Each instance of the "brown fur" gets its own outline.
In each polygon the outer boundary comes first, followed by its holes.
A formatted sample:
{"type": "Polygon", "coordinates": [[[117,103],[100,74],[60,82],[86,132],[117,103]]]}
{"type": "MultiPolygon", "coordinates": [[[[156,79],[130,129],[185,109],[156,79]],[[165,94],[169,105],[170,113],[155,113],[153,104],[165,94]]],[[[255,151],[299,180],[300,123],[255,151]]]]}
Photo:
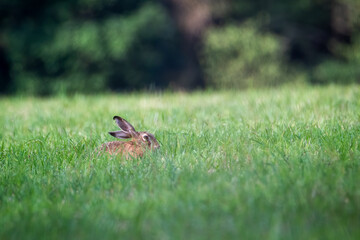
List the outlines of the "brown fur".
{"type": "Polygon", "coordinates": [[[133,157],[133,158],[142,157],[145,151],[147,150],[148,146],[144,144],[140,143],[138,143],[135,141],[122,142],[120,141],[111,141],[113,142],[108,142],[103,144],[100,148],[100,151],[104,151],[111,155],[121,155],[128,159],[128,158],[133,157]]]}

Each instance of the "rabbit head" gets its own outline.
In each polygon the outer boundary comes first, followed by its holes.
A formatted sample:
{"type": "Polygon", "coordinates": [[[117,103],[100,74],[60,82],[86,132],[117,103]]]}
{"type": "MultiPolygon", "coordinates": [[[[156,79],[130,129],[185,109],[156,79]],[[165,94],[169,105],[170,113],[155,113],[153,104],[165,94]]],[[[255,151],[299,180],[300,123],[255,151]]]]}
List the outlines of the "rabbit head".
{"type": "Polygon", "coordinates": [[[160,146],[154,135],[146,131],[138,132],[135,129],[131,124],[124,119],[118,116],[114,116],[113,118],[117,124],[122,130],[119,131],[109,132],[110,135],[116,138],[123,139],[130,139],[140,145],[148,147],[150,149],[156,149],[160,147],[160,146]]]}

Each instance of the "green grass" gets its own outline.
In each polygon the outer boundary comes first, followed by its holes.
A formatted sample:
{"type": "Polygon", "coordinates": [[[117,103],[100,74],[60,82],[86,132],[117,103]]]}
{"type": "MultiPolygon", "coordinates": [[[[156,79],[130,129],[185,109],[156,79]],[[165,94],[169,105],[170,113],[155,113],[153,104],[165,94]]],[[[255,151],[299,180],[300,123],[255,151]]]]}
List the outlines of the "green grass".
{"type": "Polygon", "coordinates": [[[58,97],[49,99],[12,97],[0,99],[0,239],[220,239],[360,239],[360,86],[341,87],[337,86],[319,87],[300,86],[268,90],[251,90],[239,92],[199,92],[190,94],[178,93],[58,97]],[[147,130],[155,134],[163,146],[160,150],[143,158],[127,161],[117,157],[97,156],[94,152],[103,142],[115,140],[106,132],[118,129],[112,119],[113,115],[121,115],[139,130],[147,130]]]}

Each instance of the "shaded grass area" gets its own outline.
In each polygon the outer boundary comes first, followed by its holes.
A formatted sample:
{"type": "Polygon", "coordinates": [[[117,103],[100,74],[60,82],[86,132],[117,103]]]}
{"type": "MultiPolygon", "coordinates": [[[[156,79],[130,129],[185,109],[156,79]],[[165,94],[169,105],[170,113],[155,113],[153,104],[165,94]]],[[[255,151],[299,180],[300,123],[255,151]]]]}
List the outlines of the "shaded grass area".
{"type": "Polygon", "coordinates": [[[360,162],[360,88],[356,86],[340,87],[336,86],[320,87],[301,86],[267,90],[251,90],[239,92],[215,92],[147,94],[60,97],[47,99],[14,97],[0,99],[0,140],[0,239],[112,239],[116,238],[149,239],[223,239],[245,238],[260,239],[358,239],[360,235],[360,162]],[[97,156],[94,150],[103,143],[114,139],[106,132],[117,129],[111,118],[116,114],[124,117],[138,129],[153,132],[162,144],[161,150],[128,162],[118,157],[97,156]]]}

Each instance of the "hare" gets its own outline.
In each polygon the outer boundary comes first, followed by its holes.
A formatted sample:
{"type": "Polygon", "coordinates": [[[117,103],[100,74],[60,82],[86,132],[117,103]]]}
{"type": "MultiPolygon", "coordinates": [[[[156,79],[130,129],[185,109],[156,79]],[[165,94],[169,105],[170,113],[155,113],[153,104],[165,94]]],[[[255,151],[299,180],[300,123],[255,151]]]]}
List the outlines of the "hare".
{"type": "Polygon", "coordinates": [[[117,124],[122,130],[119,131],[109,132],[110,135],[116,138],[123,139],[132,139],[129,141],[115,141],[104,143],[100,148],[101,151],[104,151],[112,155],[114,154],[118,155],[118,154],[123,156],[127,158],[132,157],[136,158],[138,157],[142,157],[145,151],[149,150],[153,150],[159,148],[160,146],[154,135],[145,131],[141,132],[137,132],[133,126],[128,122],[124,119],[118,116],[114,116],[113,118],[117,124]]]}

